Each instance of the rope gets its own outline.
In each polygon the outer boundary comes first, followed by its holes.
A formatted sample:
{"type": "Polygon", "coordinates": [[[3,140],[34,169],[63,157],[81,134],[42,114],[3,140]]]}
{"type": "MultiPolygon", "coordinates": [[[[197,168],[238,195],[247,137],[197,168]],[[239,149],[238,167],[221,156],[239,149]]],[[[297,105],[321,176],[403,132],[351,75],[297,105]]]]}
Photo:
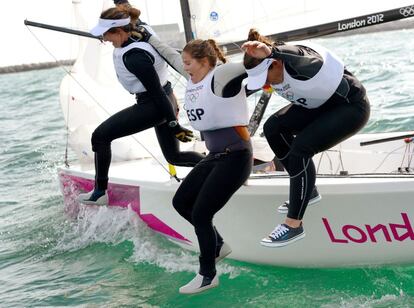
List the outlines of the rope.
{"type": "Polygon", "coordinates": [[[405,146],[400,146],[402,147],[399,147],[390,152],[386,155],[382,161],[378,166],[373,172],[375,173],[383,164],[390,155],[399,150],[403,148],[405,146]]]}

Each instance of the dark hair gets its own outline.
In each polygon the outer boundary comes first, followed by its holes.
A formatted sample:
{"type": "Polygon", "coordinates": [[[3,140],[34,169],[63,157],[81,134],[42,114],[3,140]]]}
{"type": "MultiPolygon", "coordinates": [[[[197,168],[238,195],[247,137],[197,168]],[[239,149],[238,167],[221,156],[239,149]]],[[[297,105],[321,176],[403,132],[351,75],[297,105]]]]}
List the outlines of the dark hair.
{"type": "MultiPolygon", "coordinates": [[[[258,30],[253,28],[249,30],[247,41],[258,41],[263,43],[271,47],[274,45],[284,45],[284,42],[280,41],[275,42],[269,38],[261,35],[258,31],[258,30]]],[[[243,63],[246,69],[250,69],[256,66],[264,60],[252,57],[246,53],[245,52],[243,60],[243,63]]]]}
{"type": "Polygon", "coordinates": [[[120,29],[135,36],[141,37],[140,35],[136,30],[136,25],[140,15],[141,11],[138,9],[132,7],[128,4],[120,4],[115,7],[110,8],[102,12],[100,16],[101,19],[125,19],[129,17],[131,20],[129,24],[124,26],[112,28],[107,31],[113,33],[120,29]]]}
{"type": "Polygon", "coordinates": [[[207,58],[210,65],[212,67],[216,66],[218,58],[222,63],[226,63],[227,61],[222,50],[218,46],[215,40],[211,39],[205,40],[197,39],[191,41],[187,43],[182,52],[186,52],[190,54],[192,58],[200,60],[200,59],[207,58]]]}

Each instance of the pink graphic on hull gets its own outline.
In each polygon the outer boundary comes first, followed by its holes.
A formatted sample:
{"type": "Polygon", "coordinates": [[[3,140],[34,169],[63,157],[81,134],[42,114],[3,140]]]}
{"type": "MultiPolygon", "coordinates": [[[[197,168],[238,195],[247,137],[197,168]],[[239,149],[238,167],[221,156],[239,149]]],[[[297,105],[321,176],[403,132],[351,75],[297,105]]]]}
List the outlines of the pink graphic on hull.
{"type": "MultiPolygon", "coordinates": [[[[152,214],[142,214],[140,207],[140,191],[138,186],[137,186],[108,183],[108,190],[109,206],[116,206],[126,208],[130,206],[133,211],[153,230],[174,239],[191,243],[191,242],[152,214]]],[[[75,198],[81,192],[87,192],[93,189],[94,185],[94,180],[73,176],[60,171],[59,176],[60,181],[65,203],[68,207],[65,211],[72,216],[76,216],[78,207],[75,198]]]]}

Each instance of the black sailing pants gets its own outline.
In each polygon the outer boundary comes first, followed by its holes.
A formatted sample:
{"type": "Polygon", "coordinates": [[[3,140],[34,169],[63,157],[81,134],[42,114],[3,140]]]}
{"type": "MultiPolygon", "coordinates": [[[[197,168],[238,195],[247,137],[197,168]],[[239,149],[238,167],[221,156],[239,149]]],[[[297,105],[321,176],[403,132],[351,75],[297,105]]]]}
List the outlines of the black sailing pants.
{"type": "Polygon", "coordinates": [[[173,199],[173,205],[180,215],[193,225],[198,239],[200,250],[200,274],[205,276],[212,277],[216,274],[215,263],[215,258],[218,254],[217,247],[219,247],[223,240],[213,225],[213,217],[228,201],[231,197],[249,177],[252,167],[252,154],[250,150],[243,150],[221,154],[210,153],[207,157],[194,167],[179,187],[173,199]]]}
{"type": "MultiPolygon", "coordinates": [[[[164,117],[157,109],[156,104],[152,101],[150,97],[140,97],[139,102],[130,107],[124,109],[113,115],[97,127],[92,136],[92,149],[95,153],[95,188],[102,190],[107,189],[109,167],[111,160],[111,142],[115,139],[134,134],[149,128],[154,127],[158,141],[165,159],[172,165],[193,167],[205,156],[199,153],[190,151],[184,152],[180,152],[179,147],[179,142],[172,133],[169,128],[164,117]]],[[[174,107],[176,107],[176,100],[171,90],[168,96],[174,107]]]]}
{"type": "Polygon", "coordinates": [[[269,144],[276,156],[282,163],[290,176],[289,207],[287,217],[300,220],[303,218],[310,196],[315,184],[316,176],[315,166],[312,160],[313,155],[332,147],[358,132],[368,121],[370,110],[368,98],[364,95],[355,100],[331,99],[320,107],[313,109],[309,109],[293,104],[286,106],[271,116],[264,124],[264,133],[269,144]]]}

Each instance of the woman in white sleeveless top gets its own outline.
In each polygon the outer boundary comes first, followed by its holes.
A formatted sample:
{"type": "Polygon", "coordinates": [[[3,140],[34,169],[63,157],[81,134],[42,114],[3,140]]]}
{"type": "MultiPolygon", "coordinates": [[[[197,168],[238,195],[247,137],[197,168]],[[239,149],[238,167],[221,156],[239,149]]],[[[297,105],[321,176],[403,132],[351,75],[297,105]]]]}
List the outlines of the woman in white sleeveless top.
{"type": "Polygon", "coordinates": [[[265,137],[276,156],[290,175],[290,183],[289,200],[279,207],[279,212],[288,213],[284,223],[278,225],[266,238],[262,239],[261,244],[267,247],[281,247],[305,237],[302,219],[308,204],[314,204],[322,199],[315,186],[316,172],[312,157],[317,153],[328,149],[353,135],[367,123],[371,111],[364,87],[344,66],[343,62],[335,54],[321,46],[310,42],[299,42],[295,44],[274,43],[253,29],[249,33],[248,41],[241,47],[246,51],[244,62],[248,75],[248,89],[259,89],[265,85],[270,85],[276,93],[287,100],[289,104],[268,118],[263,127],[265,137]]]}
{"type": "Polygon", "coordinates": [[[183,60],[184,68],[190,76],[186,89],[184,109],[193,128],[199,130],[206,143],[209,154],[195,166],[181,184],[173,199],[173,205],[178,212],[193,225],[197,236],[200,249],[200,269],[196,276],[187,284],[179,289],[180,293],[188,294],[200,292],[218,285],[218,275],[214,264],[232,252],[229,246],[222,238],[213,224],[213,217],[227,202],[249,177],[252,166],[252,148],[247,125],[249,120],[245,89],[241,82],[247,76],[241,64],[228,63],[217,66],[217,61],[226,62],[221,50],[217,46],[214,40],[195,40],[188,43],[183,50],[183,60]]]}
{"type": "MultiPolygon", "coordinates": [[[[92,149],[95,153],[95,187],[91,192],[78,195],[78,200],[84,204],[101,205],[108,204],[108,174],[111,161],[111,142],[115,139],[134,134],[149,128],[154,128],[162,151],[167,161],[173,165],[193,167],[205,156],[199,153],[190,151],[180,151],[178,141],[186,142],[191,140],[192,132],[179,125],[176,118],[177,103],[168,78],[167,63],[149,43],[142,39],[142,34],[137,32],[137,24],[140,14],[139,10],[128,5],[119,5],[102,12],[98,24],[90,31],[93,35],[102,37],[104,41],[110,42],[114,45],[113,60],[118,80],[124,88],[134,96],[136,103],[112,115],[95,129],[91,137],[92,149]]],[[[154,36],[153,30],[147,25],[143,26],[154,36]]]]}

